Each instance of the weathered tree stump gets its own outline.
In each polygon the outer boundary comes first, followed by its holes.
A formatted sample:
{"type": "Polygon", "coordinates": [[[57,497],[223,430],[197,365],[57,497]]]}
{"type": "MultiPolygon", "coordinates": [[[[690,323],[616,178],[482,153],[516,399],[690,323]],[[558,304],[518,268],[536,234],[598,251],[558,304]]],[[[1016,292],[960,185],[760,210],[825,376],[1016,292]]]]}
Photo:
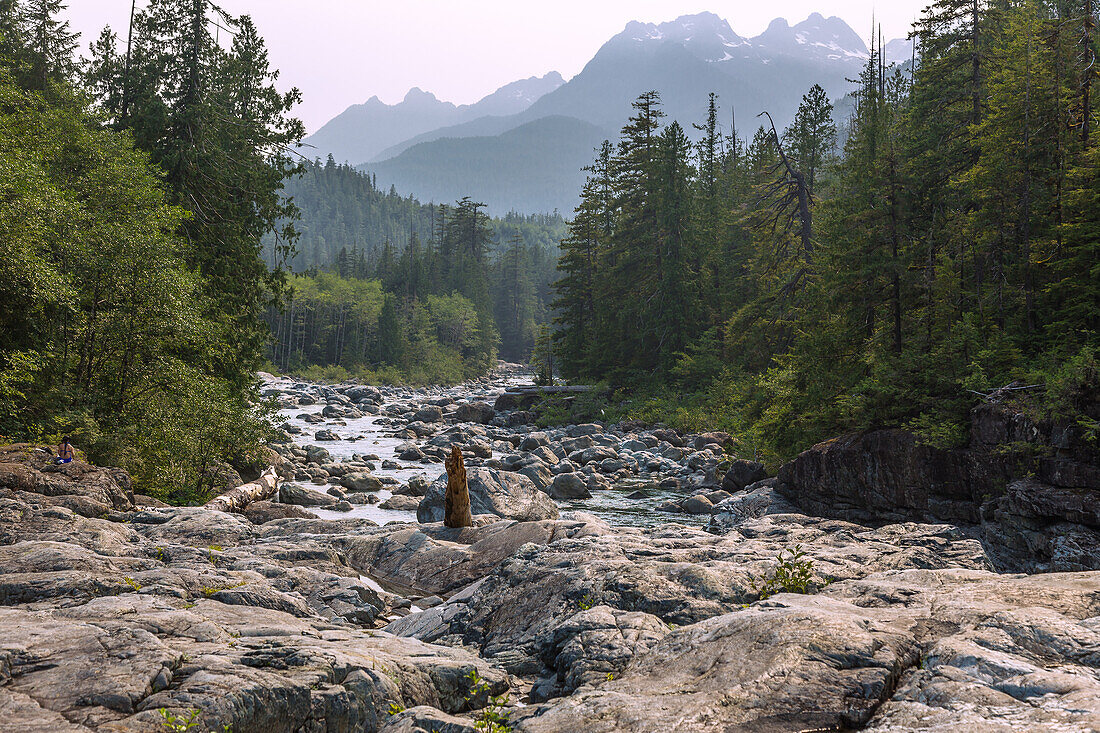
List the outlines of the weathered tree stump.
{"type": "Polygon", "coordinates": [[[444,499],[444,526],[453,528],[470,527],[472,523],[471,505],[467,481],[467,475],[461,450],[457,445],[453,445],[450,456],[446,459],[445,464],[447,475],[447,487],[444,499]]]}

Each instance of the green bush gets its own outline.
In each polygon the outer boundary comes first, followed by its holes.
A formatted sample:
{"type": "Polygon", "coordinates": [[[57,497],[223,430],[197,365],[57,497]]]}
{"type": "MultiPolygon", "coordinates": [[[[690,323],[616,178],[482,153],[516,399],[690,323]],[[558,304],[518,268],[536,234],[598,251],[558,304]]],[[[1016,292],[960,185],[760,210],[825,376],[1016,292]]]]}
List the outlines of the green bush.
{"type": "Polygon", "coordinates": [[[806,594],[810,592],[813,575],[813,564],[799,544],[788,550],[789,556],[785,558],[783,550],[777,555],[775,568],[769,573],[760,578],[750,578],[749,583],[753,591],[757,593],[762,600],[781,592],[806,594]]]}

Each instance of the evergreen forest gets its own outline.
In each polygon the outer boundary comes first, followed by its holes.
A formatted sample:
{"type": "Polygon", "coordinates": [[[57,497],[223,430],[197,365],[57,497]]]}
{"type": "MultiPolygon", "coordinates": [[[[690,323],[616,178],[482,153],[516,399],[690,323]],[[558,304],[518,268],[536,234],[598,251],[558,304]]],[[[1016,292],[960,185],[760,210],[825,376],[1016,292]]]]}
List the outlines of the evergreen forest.
{"type": "Polygon", "coordinates": [[[277,230],[287,253],[293,242],[293,208],[281,193],[282,182],[299,170],[292,151],[303,135],[303,125],[290,114],[299,92],[278,92],[265,46],[248,16],[231,16],[205,0],[152,0],[134,15],[132,36],[122,40],[108,27],[92,45],[88,59],[76,58],[77,38],[62,19],[63,0],[3,0],[0,5],[0,433],[7,439],[54,442],[66,434],[94,462],[126,468],[144,492],[179,501],[203,498],[229,462],[244,471],[257,463],[270,427],[256,399],[255,371],[262,365],[270,332],[263,316],[286,294],[288,283],[281,271],[268,268],[261,256],[261,237],[277,230]]]}
{"type": "Polygon", "coordinates": [[[938,445],[957,445],[966,439],[967,412],[981,397],[1001,388],[1033,398],[1038,412],[1074,415],[1095,438],[1100,416],[1077,412],[1100,388],[1097,353],[1100,318],[1100,151],[1097,118],[1095,14],[1089,1],[937,0],[914,26],[918,62],[903,69],[883,63],[881,39],[875,45],[851,101],[850,118],[838,120],[820,86],[808,90],[790,127],[777,131],[766,114],[749,140],[720,128],[721,101],[711,96],[708,116],[690,132],[663,117],[658,93],[640,95],[620,137],[598,149],[562,251],[556,301],[555,363],[566,379],[623,387],[627,414],[698,430],[722,428],[738,437],[745,452],[780,459],[841,432],[885,426],[909,427],[938,445]]]}
{"type": "Polygon", "coordinates": [[[501,358],[538,364],[544,380],[605,385],[615,397],[593,411],[733,434],[742,452],[776,461],[841,432],[887,426],[907,427],[939,446],[964,442],[969,408],[998,389],[1020,396],[1039,417],[1071,417],[1096,441],[1100,416],[1086,411],[1100,392],[1100,184],[1095,11],[1091,0],[936,0],[914,25],[914,63],[886,65],[880,38],[840,115],[820,85],[807,89],[792,124],[779,130],[764,110],[751,137],[723,127],[723,100],[712,94],[704,120],[666,120],[656,91],[637,98],[618,137],[595,150],[578,206],[568,223],[555,213],[490,217],[476,199],[424,204],[346,165],[302,157],[298,90],[284,91],[251,18],[231,15],[208,0],[148,0],[123,37],[106,27],[84,55],[63,17],[64,0],[0,0],[0,436],[10,441],[55,441],[68,434],[91,461],[127,469],[143,492],[180,502],[200,500],[216,488],[227,466],[246,474],[258,464],[271,427],[255,374],[265,368],[322,379],[441,383],[481,376],[501,358]]]}
{"type": "Polygon", "coordinates": [[[566,226],[559,214],[487,216],[483,205],[466,197],[452,205],[422,204],[414,198],[380,191],[374,177],[330,159],[303,164],[301,175],[286,182],[284,193],[297,209],[295,250],[289,261],[279,261],[279,233],[265,237],[265,255],[271,267],[285,266],[296,273],[289,303],[271,310],[267,318],[274,336],[271,358],[277,368],[321,377],[341,378],[353,375],[372,380],[430,383],[453,382],[484,373],[499,357],[524,362],[532,352],[537,326],[548,321],[560,242],[566,226]],[[439,313],[445,301],[453,311],[465,313],[461,329],[439,313]]]}

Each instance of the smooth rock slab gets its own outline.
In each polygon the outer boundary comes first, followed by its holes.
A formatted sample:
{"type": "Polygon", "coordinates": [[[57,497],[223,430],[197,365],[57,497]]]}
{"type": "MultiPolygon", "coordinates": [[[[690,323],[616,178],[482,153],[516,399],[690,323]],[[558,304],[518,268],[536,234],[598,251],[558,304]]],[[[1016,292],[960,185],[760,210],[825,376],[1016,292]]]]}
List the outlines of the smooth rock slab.
{"type": "Polygon", "coordinates": [[[707,620],[670,633],[651,650],[635,659],[617,678],[532,712],[516,729],[529,733],[560,733],[583,730],[591,733],[618,732],[747,730],[792,731],[843,729],[864,725],[904,671],[920,661],[918,645],[913,635],[876,617],[875,612],[829,599],[786,595],[764,604],[707,620]]]}

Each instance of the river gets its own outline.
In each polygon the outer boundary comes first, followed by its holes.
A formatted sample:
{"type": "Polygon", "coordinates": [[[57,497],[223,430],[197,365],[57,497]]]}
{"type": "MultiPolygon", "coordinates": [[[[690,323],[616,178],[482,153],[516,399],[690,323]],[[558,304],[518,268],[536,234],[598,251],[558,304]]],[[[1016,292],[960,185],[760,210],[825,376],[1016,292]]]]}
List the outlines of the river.
{"type": "MultiPolygon", "coordinates": [[[[292,440],[301,447],[316,445],[326,449],[337,463],[367,457],[373,467],[372,473],[384,481],[404,484],[419,474],[432,481],[444,472],[442,462],[399,461],[400,447],[411,443],[424,447],[432,437],[400,437],[395,434],[409,426],[409,416],[426,405],[451,401],[455,404],[478,401],[492,403],[509,386],[531,384],[530,374],[517,374],[450,387],[417,388],[379,387],[381,395],[377,414],[309,422],[305,415],[316,421],[333,394],[328,387],[290,378],[267,378],[265,388],[270,394],[292,395],[311,394],[317,399],[313,405],[284,406],[279,411],[279,418],[294,431],[292,440]],[[318,441],[314,437],[319,430],[333,431],[341,440],[318,441]]],[[[659,470],[619,471],[607,478],[609,488],[592,492],[591,498],[557,501],[560,510],[589,512],[616,526],[643,527],[660,525],[672,521],[697,526],[704,522],[702,518],[656,511],[660,504],[685,498],[684,487],[662,488],[657,484],[670,476],[688,477],[692,474],[686,467],[664,459],[659,470]]],[[[328,519],[366,518],[379,524],[416,521],[415,512],[380,508],[378,504],[357,505],[349,512],[310,508],[317,516],[328,519]]],[[[485,464],[495,466],[495,462],[519,451],[498,450],[509,436],[524,435],[538,429],[531,425],[511,427],[488,425],[494,447],[492,459],[485,464]]],[[[617,448],[628,461],[637,460],[641,463],[653,458],[648,452],[622,449],[624,435],[610,430],[601,439],[617,448]]],[[[569,425],[543,429],[553,439],[564,438],[569,425]]],[[[380,504],[393,495],[387,487],[377,492],[380,504]]]]}

